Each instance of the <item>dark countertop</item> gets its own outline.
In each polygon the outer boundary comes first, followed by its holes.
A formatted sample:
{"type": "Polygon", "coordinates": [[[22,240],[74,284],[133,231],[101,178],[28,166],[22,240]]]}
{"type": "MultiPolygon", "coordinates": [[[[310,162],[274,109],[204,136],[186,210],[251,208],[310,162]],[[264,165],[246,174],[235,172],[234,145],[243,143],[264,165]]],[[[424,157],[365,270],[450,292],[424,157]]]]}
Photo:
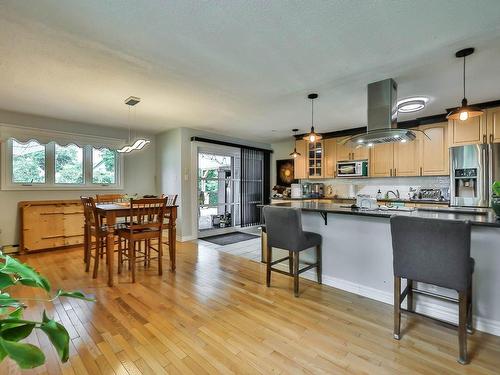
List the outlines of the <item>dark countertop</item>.
{"type": "Polygon", "coordinates": [[[485,209],[486,214],[462,213],[446,212],[446,208],[437,208],[433,210],[422,210],[416,209],[412,211],[399,211],[395,210],[387,211],[367,210],[353,209],[345,207],[345,205],[328,203],[295,201],[293,202],[271,204],[275,206],[300,208],[302,210],[308,212],[315,212],[341,214],[376,217],[388,218],[394,215],[403,215],[408,216],[434,219],[455,220],[468,220],[474,225],[483,226],[500,227],[500,219],[497,219],[492,209],[485,209]]]}
{"type": "MultiPolygon", "coordinates": [[[[450,201],[444,200],[420,199],[378,199],[377,202],[381,202],[385,203],[389,202],[392,203],[414,203],[433,204],[448,205],[450,201]]],[[[357,199],[353,198],[338,197],[336,198],[332,197],[314,198],[290,198],[284,197],[280,198],[276,197],[271,197],[271,199],[293,201],[316,200],[320,201],[323,200],[327,200],[350,201],[354,201],[357,199]]]]}

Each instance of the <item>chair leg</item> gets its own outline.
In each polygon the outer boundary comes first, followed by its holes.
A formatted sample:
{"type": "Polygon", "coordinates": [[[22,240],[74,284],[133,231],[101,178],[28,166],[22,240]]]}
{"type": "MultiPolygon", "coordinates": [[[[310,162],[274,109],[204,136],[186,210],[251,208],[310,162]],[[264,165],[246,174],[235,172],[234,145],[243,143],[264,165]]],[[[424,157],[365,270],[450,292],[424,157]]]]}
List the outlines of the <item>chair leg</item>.
{"type": "MultiPolygon", "coordinates": [[[[160,235],[158,238],[158,274],[161,276],[163,273],[162,264],[163,250],[162,243],[161,232],[160,235]]],[[[150,249],[149,248],[148,251],[148,255],[150,251],[150,249]]],[[[149,259],[148,264],[150,261],[149,259]]]]}
{"type": "Polygon", "coordinates": [[[294,295],[295,297],[299,297],[299,252],[294,250],[293,255],[293,271],[294,291],[294,295]]]}
{"type": "Polygon", "coordinates": [[[459,324],[458,329],[459,351],[459,355],[458,362],[463,365],[468,363],[467,344],[467,318],[468,304],[467,291],[459,292],[459,324]]]}
{"type": "Polygon", "coordinates": [[[87,245],[86,243],[87,248],[85,252],[86,260],[85,268],[85,272],[89,272],[90,268],[91,255],[92,247],[92,239],[91,235],[88,230],[86,235],[87,237],[87,245]]]}
{"type": "Polygon", "coordinates": [[[129,265],[131,269],[132,275],[132,283],[135,283],[135,273],[136,263],[135,259],[136,249],[136,243],[134,240],[130,239],[129,242],[129,265]]]}
{"type": "Polygon", "coordinates": [[[272,253],[272,247],[268,245],[267,246],[267,255],[266,274],[266,283],[267,287],[270,287],[271,281],[271,271],[272,253]]]}
{"type": "Polygon", "coordinates": [[[289,251],[289,273],[292,274],[293,274],[293,252],[291,251],[289,251]]]}
{"type": "Polygon", "coordinates": [[[169,255],[170,266],[170,270],[173,271],[175,270],[175,252],[173,246],[170,246],[170,241],[166,241],[168,242],[166,243],[168,247],[169,255]]]}
{"type": "Polygon", "coordinates": [[[400,335],[401,313],[401,278],[397,277],[394,277],[394,333],[393,331],[395,340],[399,340],[400,339],[400,335]]]}
{"type": "Polygon", "coordinates": [[[118,274],[121,274],[122,272],[123,255],[122,252],[122,240],[120,237],[118,240],[118,274]]]}
{"type": "Polygon", "coordinates": [[[316,248],[317,266],[316,264],[317,276],[317,282],[320,284],[322,284],[322,245],[318,245],[316,248]]]}
{"type": "Polygon", "coordinates": [[[473,324],[472,309],[472,299],[473,301],[472,294],[472,280],[471,283],[468,289],[467,296],[468,305],[467,314],[467,329],[468,333],[473,334],[474,332],[473,324]]]}
{"type": "Polygon", "coordinates": [[[96,237],[96,239],[95,243],[96,243],[95,247],[95,251],[94,264],[93,277],[94,279],[97,278],[99,262],[101,249],[101,239],[98,237],[96,237]]]}
{"type": "Polygon", "coordinates": [[[413,285],[413,280],[411,280],[407,279],[408,294],[407,295],[407,310],[410,311],[414,311],[414,295],[412,291],[413,285]]]}

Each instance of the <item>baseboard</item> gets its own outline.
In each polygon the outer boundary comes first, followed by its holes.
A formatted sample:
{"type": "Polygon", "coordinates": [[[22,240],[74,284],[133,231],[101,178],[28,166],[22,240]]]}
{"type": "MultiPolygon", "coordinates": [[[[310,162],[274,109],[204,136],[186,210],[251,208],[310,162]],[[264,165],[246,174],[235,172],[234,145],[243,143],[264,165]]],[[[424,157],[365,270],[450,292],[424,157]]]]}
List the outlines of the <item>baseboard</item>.
{"type": "Polygon", "coordinates": [[[180,242],[184,242],[193,240],[197,239],[197,237],[192,235],[186,236],[177,235],[176,238],[177,241],[180,242]]]}
{"type": "MultiPolygon", "coordinates": [[[[373,288],[341,279],[326,275],[322,275],[322,283],[329,286],[368,298],[392,305],[393,305],[393,294],[373,288]]],[[[457,323],[458,317],[456,309],[426,301],[419,300],[416,304],[416,311],[420,313],[434,317],[438,319],[453,323],[457,323]]],[[[474,328],[479,331],[485,332],[493,335],[500,336],[500,321],[493,320],[481,317],[474,316],[474,328]]],[[[316,281],[316,274],[314,270],[308,270],[300,276],[310,280],[316,281]]],[[[277,267],[288,271],[287,265],[278,263],[277,267]]]]}

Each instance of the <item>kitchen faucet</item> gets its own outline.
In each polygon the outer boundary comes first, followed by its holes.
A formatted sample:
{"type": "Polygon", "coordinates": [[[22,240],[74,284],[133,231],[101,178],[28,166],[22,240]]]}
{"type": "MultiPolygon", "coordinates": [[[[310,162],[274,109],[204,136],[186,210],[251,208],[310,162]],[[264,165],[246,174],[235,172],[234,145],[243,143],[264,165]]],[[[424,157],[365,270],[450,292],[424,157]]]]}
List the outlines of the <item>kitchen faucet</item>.
{"type": "Polygon", "coordinates": [[[396,189],[396,192],[395,192],[391,190],[387,191],[385,195],[387,200],[388,198],[389,200],[389,195],[390,193],[393,194],[396,199],[400,199],[400,193],[398,189],[396,189]]]}

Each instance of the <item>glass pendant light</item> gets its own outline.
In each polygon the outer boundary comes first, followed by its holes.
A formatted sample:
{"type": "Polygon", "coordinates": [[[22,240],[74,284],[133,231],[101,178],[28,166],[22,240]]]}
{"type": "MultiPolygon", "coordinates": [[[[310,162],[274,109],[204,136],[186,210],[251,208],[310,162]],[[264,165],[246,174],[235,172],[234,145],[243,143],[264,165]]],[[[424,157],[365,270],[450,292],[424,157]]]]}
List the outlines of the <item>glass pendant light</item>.
{"type": "Polygon", "coordinates": [[[467,48],[456,52],[455,56],[458,58],[463,58],[463,88],[464,98],[463,96],[461,107],[457,108],[453,110],[447,115],[447,119],[458,120],[464,121],[470,118],[479,116],[483,114],[483,110],[480,108],[468,105],[467,100],[465,96],[465,58],[473,53],[474,53],[474,48],[467,48]]]}
{"type": "Polygon", "coordinates": [[[318,98],[318,94],[314,93],[308,95],[308,99],[312,100],[311,101],[311,131],[303,137],[303,139],[309,141],[307,142],[313,143],[322,139],[321,135],[315,132],[314,127],[314,99],[318,98]]]}
{"type": "MultiPolygon", "coordinates": [[[[294,159],[298,157],[299,156],[301,156],[301,154],[297,152],[296,147],[294,144],[294,149],[292,153],[291,153],[288,155],[294,158],[294,159]]],[[[296,138],[295,139],[296,132],[300,129],[292,129],[292,130],[294,134],[294,141],[296,138]]]]}

